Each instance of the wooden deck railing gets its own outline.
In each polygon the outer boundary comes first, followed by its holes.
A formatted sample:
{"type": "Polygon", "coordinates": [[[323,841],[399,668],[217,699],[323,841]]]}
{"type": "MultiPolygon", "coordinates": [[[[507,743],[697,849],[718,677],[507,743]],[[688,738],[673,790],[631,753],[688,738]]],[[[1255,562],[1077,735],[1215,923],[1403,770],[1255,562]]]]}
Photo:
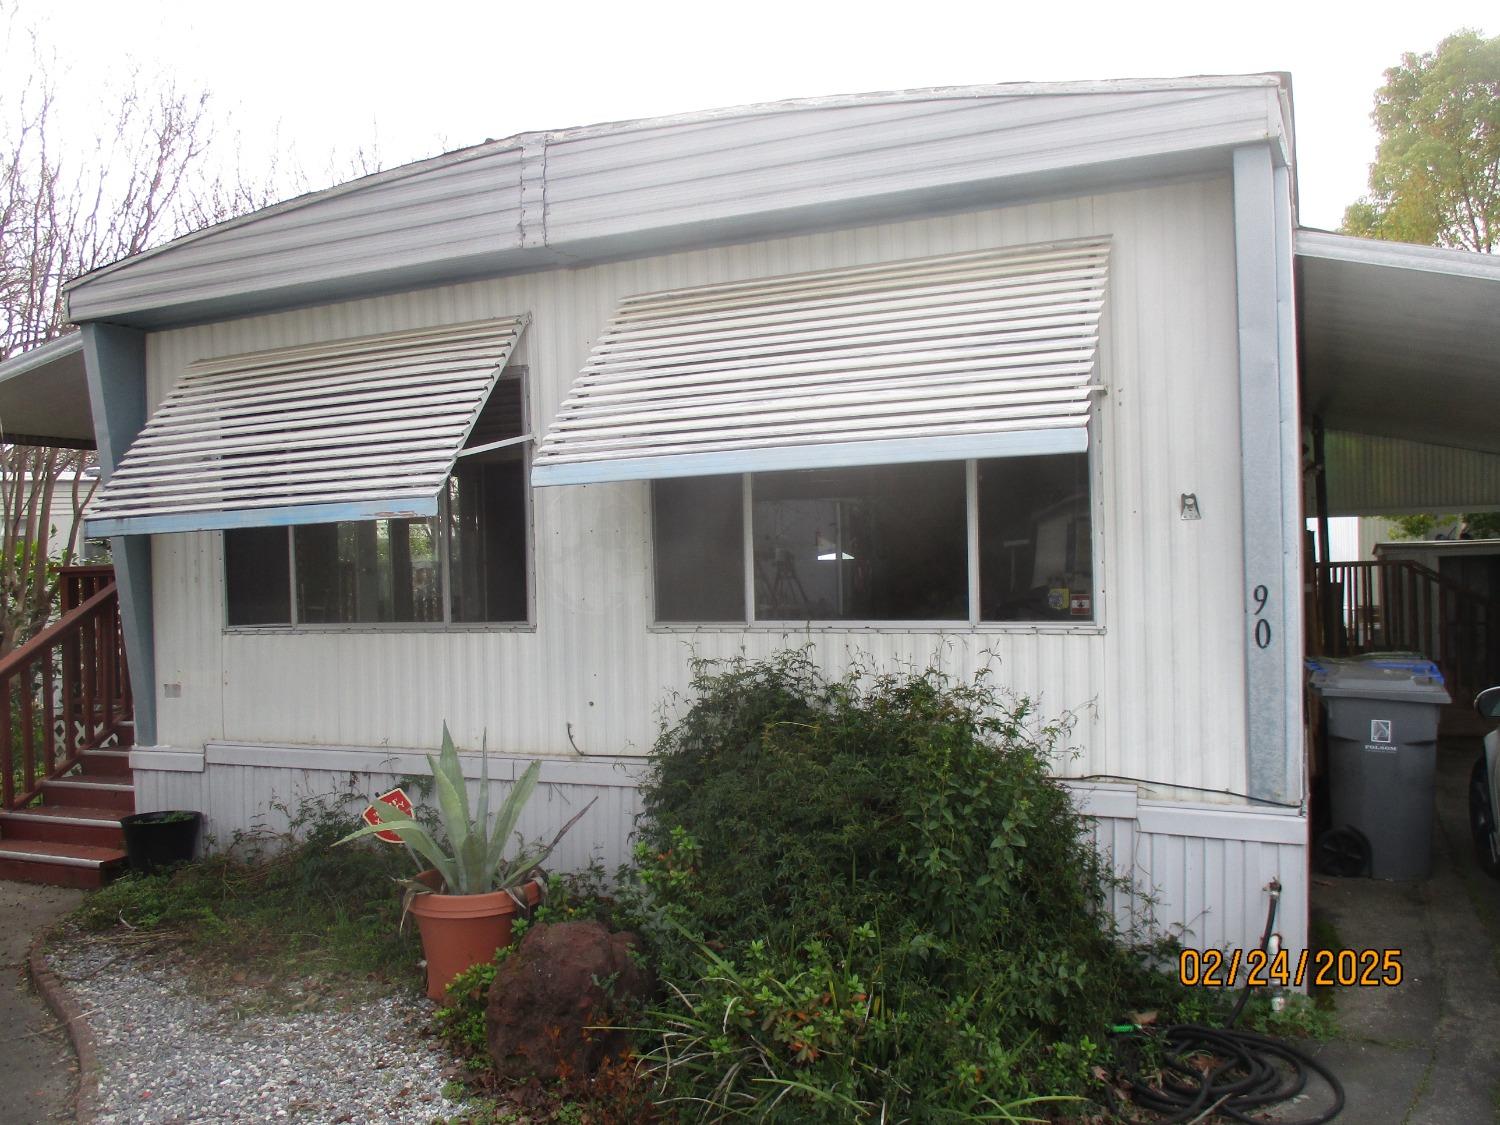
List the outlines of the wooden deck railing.
{"type": "Polygon", "coordinates": [[[66,773],[84,752],[106,744],[133,715],[120,625],[118,595],[110,568],[87,567],[65,570],[61,585],[64,610],[60,619],[0,660],[0,715],[9,720],[0,732],[0,802],[7,811],[29,804],[39,793],[43,781],[66,773]]]}
{"type": "Polygon", "coordinates": [[[77,607],[107,586],[115,582],[114,569],[110,564],[98,565],[82,565],[63,567],[60,571],[59,594],[61,612],[65,613],[77,607]]]}
{"type": "Polygon", "coordinates": [[[1439,664],[1450,691],[1458,701],[1500,680],[1500,609],[1488,599],[1415,562],[1404,560],[1380,560],[1372,562],[1317,564],[1317,628],[1309,627],[1313,651],[1336,656],[1376,651],[1415,651],[1439,664]],[[1325,609],[1324,598],[1332,601],[1331,612],[1325,609]]]}

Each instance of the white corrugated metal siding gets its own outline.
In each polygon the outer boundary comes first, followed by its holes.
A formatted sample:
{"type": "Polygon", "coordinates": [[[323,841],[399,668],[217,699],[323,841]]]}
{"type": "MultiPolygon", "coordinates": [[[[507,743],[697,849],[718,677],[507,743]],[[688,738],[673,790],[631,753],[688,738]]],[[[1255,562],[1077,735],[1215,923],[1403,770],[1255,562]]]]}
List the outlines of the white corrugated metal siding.
{"type": "Polygon", "coordinates": [[[1084,451],[1109,243],[1094,241],[977,252],[656,293],[623,299],[547,432],[533,463],[533,484],[573,484],[657,477],[1084,451]]]}
{"type": "MultiPolygon", "coordinates": [[[[1331,515],[1372,516],[1429,512],[1500,511],[1500,455],[1479,451],[1364,434],[1330,431],[1325,435],[1325,460],[1329,510],[1331,515]]],[[[1309,474],[1306,511],[1316,511],[1309,474]]]]}
{"type": "Polygon", "coordinates": [[[515,347],[528,319],[512,317],[470,324],[400,332],[195,361],[163,401],[88,508],[89,534],[98,536],[337,521],[342,519],[436,515],[438,494],[485,401],[515,347]]]}
{"type": "Polygon", "coordinates": [[[1100,374],[1109,389],[1096,405],[1090,450],[1097,467],[1096,627],[1054,628],[1024,625],[938,631],[905,628],[659,629],[652,625],[647,486],[637,482],[538,490],[534,493],[536,630],[224,632],[219,537],[211,532],[154,538],[158,677],[181,691],[158,700],[160,742],[190,747],[221,738],[373,746],[434,746],[445,718],[461,743],[514,754],[573,755],[568,735],[588,753],[642,753],[654,741],[660,705],[688,686],[690,657],[761,656],[788,645],[810,644],[819,662],[837,672],[858,655],[886,667],[940,664],[960,675],[990,667],[997,683],[1040,699],[1045,712],[1078,711],[1069,774],[1112,774],[1236,791],[1245,789],[1245,721],[1233,251],[1229,181],[1212,178],[566,270],[546,271],[151,334],[148,349],[153,405],[198,359],[530,312],[534,318],[513,361],[528,365],[532,432],[553,415],[620,300],[632,294],[1079,238],[1111,239],[1110,285],[1101,327],[1100,374]],[[1181,521],[1177,503],[1182,492],[1197,493],[1204,519],[1181,521]]]}

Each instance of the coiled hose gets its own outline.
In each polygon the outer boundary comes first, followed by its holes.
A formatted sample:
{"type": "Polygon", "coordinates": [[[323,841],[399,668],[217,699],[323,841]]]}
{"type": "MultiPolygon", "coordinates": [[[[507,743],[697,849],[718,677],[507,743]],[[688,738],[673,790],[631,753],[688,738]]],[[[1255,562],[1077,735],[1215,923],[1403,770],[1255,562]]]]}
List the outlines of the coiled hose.
{"type": "MultiPolygon", "coordinates": [[[[1320,1075],[1333,1092],[1334,1104],[1317,1116],[1295,1121],[1282,1120],[1279,1125],[1321,1125],[1336,1118],[1346,1104],[1342,1084],[1326,1067],[1298,1049],[1271,1037],[1235,1027],[1249,998],[1250,986],[1247,981],[1223,1029],[1197,1024],[1170,1025],[1158,1031],[1163,1050],[1158,1082],[1151,1084],[1139,1073],[1138,1058],[1119,1068],[1133,1105],[1165,1116],[1156,1119],[1164,1124],[1194,1122],[1215,1114],[1239,1122],[1263,1121],[1248,1114],[1295,1097],[1306,1089],[1311,1072],[1320,1075]],[[1209,1056],[1222,1060],[1206,1071],[1189,1060],[1209,1056]]],[[[1262,953],[1269,950],[1281,885],[1273,880],[1265,927],[1260,946],[1262,953]]],[[[1124,1037],[1117,1041],[1117,1050],[1131,1039],[1124,1037]]]]}

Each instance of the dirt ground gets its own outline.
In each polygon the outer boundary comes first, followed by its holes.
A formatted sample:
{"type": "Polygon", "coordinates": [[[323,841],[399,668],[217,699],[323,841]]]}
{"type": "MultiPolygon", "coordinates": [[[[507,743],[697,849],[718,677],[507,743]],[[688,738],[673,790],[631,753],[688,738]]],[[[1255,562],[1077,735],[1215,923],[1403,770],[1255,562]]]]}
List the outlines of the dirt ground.
{"type": "Polygon", "coordinates": [[[26,968],[27,951],[33,938],[82,901],[82,891],[0,881],[0,913],[8,920],[0,936],[0,1054],[0,1073],[6,1077],[6,1098],[0,1101],[0,1125],[21,1125],[74,1120],[73,1102],[77,1078],[77,1062],[65,1032],[30,984],[26,968]]]}

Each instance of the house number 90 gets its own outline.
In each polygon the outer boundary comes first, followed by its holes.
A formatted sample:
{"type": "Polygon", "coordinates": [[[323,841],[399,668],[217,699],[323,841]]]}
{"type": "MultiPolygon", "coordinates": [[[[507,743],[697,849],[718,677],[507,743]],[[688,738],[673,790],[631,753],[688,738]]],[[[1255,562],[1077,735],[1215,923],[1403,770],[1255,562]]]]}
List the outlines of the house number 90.
{"type": "Polygon", "coordinates": [[[1263,584],[1255,585],[1252,595],[1256,603],[1254,635],[1255,642],[1259,648],[1264,650],[1270,646],[1272,638],[1272,628],[1269,620],[1262,616],[1269,601],[1269,591],[1267,586],[1263,584]]]}

